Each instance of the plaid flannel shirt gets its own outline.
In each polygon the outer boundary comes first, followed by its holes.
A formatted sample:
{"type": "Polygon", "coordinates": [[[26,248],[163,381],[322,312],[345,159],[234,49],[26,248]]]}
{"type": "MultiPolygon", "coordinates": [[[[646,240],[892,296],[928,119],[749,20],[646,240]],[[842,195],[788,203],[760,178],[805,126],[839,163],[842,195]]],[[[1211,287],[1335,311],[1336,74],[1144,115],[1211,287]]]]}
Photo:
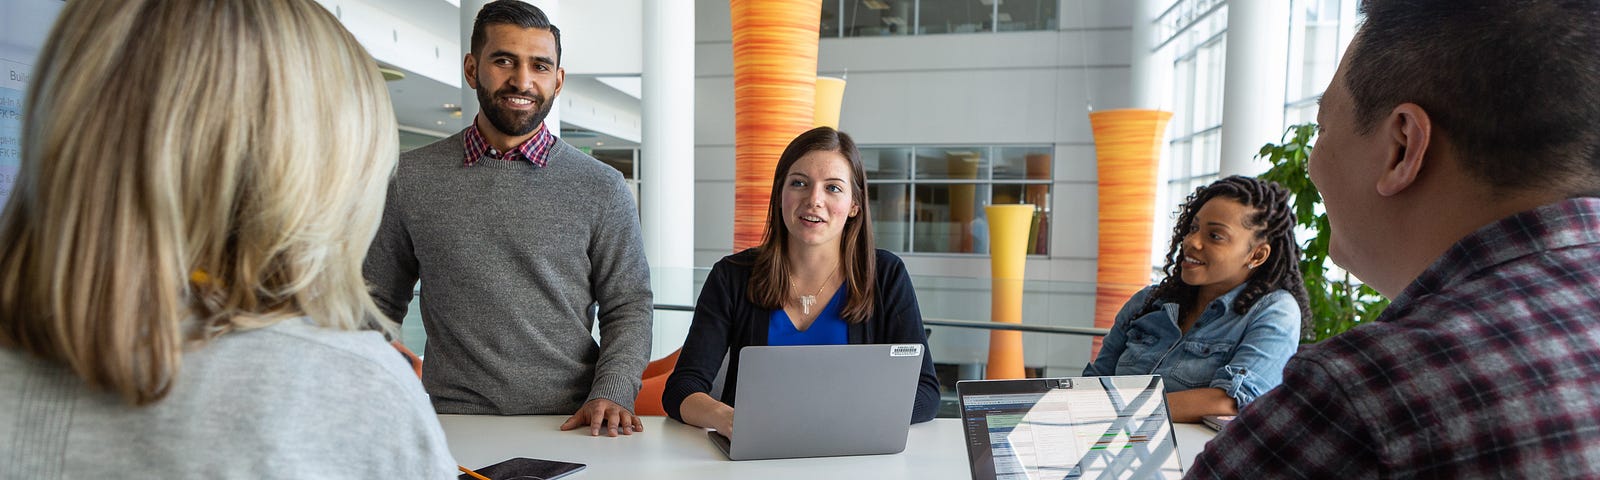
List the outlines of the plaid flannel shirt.
{"type": "Polygon", "coordinates": [[[489,145],[487,139],[483,137],[474,121],[464,132],[463,139],[465,154],[463,166],[470,167],[476,164],[480,158],[487,157],[498,160],[513,161],[524,158],[537,167],[544,167],[548,162],[551,150],[555,143],[556,137],[548,131],[545,125],[541,124],[530,138],[508,152],[500,152],[489,145]]]}
{"type": "Polygon", "coordinates": [[[1376,321],[1304,349],[1287,364],[1283,385],[1258,399],[1211,441],[1188,472],[1188,478],[1411,478],[1600,478],[1600,199],[1586,198],[1563,201],[1514,215],[1484,227],[1459,241],[1408,287],[1376,321]]]}

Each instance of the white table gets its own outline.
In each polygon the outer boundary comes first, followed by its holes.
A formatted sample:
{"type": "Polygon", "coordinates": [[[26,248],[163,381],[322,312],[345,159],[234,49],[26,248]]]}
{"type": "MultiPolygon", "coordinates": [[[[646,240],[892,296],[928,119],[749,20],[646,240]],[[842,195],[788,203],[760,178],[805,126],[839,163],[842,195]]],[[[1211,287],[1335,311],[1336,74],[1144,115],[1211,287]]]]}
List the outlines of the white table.
{"type": "MultiPolygon", "coordinates": [[[[747,461],[730,461],[709,441],[704,430],[661,417],[642,417],[646,431],[616,438],[589,436],[587,428],[563,433],[558,428],[567,416],[511,416],[438,415],[457,462],[474,469],[518,456],[584,463],[589,468],[574,477],[585,479],[756,479],[760,480],[838,478],[936,478],[970,479],[960,419],[939,419],[911,426],[905,451],[900,454],[747,461]]],[[[1180,452],[1186,467],[1214,433],[1205,426],[1196,424],[1176,424],[1180,452]]]]}

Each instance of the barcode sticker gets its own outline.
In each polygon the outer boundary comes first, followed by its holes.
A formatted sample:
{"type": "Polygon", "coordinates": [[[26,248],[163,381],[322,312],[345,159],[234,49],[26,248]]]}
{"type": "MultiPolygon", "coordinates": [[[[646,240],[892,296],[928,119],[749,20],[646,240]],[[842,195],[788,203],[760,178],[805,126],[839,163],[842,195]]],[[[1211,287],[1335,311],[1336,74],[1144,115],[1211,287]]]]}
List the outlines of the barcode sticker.
{"type": "Polygon", "coordinates": [[[891,357],[913,356],[917,356],[921,354],[923,346],[915,344],[907,344],[905,345],[892,345],[890,353],[891,357]]]}

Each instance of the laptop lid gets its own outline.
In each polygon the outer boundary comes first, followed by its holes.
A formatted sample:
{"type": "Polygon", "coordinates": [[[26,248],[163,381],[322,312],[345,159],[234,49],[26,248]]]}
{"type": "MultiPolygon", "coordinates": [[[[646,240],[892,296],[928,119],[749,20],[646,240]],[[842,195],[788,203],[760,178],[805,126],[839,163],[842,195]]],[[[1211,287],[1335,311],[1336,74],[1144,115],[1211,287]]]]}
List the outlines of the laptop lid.
{"type": "Polygon", "coordinates": [[[780,346],[753,346],[742,349],[738,377],[739,389],[731,444],[722,446],[733,460],[899,453],[904,450],[924,353],[920,344],[876,344],[868,345],[780,346]]]}
{"type": "Polygon", "coordinates": [[[1160,375],[972,381],[957,382],[970,469],[974,480],[1019,479],[1181,478],[1182,472],[1160,375]]]}

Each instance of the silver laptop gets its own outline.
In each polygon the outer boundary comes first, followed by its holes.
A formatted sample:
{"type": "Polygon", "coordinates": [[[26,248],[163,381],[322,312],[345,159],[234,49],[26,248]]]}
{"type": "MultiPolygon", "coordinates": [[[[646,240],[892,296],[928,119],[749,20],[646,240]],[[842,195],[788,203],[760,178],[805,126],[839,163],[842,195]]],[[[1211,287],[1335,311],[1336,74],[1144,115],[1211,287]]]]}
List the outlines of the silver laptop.
{"type": "Polygon", "coordinates": [[[1176,447],[1176,436],[1169,418],[1161,376],[1152,375],[1132,376],[975,381],[957,382],[971,475],[974,480],[1019,479],[1076,479],[1181,478],[1182,469],[1176,447]]]}
{"type": "Polygon", "coordinates": [[[898,453],[904,450],[924,353],[920,344],[877,344],[865,345],[795,346],[755,346],[742,348],[738,378],[738,394],[732,440],[713,431],[708,433],[715,444],[732,460],[742,460],[898,453]]]}

